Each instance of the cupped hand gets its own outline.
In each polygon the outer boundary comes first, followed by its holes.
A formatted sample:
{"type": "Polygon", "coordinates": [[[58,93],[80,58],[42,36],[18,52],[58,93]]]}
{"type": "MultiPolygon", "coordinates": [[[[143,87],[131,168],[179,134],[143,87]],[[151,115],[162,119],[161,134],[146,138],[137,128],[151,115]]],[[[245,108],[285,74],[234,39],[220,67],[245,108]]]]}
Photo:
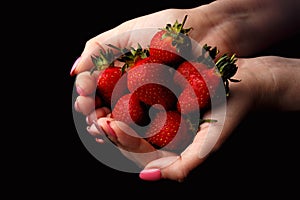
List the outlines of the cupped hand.
{"type": "MultiPolygon", "coordinates": [[[[299,109],[300,105],[293,102],[300,102],[298,92],[299,84],[297,76],[299,69],[295,68],[299,64],[299,60],[274,57],[262,57],[250,59],[239,58],[237,64],[239,68],[234,78],[242,80],[239,82],[230,84],[230,95],[227,100],[226,104],[206,113],[203,117],[216,119],[217,123],[210,123],[206,122],[202,124],[192,143],[180,154],[155,149],[142,138],[136,137],[138,133],[131,129],[125,124],[111,119],[109,108],[101,107],[101,101],[95,98],[97,72],[91,75],[89,71],[93,66],[91,55],[97,54],[100,49],[105,50],[108,43],[121,47],[135,46],[138,42],[144,46],[148,44],[150,36],[159,28],[164,27],[166,23],[171,23],[188,15],[186,27],[195,27],[189,36],[200,44],[207,44],[218,47],[221,52],[235,53],[239,56],[248,56],[267,46],[276,39],[266,37],[267,32],[252,40],[250,36],[262,27],[261,19],[256,13],[251,13],[251,9],[243,10],[241,5],[237,3],[240,7],[222,5],[224,1],[216,1],[211,4],[192,9],[171,9],[165,10],[128,21],[115,28],[103,33],[88,41],[81,56],[74,65],[71,71],[71,75],[77,75],[75,85],[78,95],[74,106],[76,110],[86,116],[89,133],[94,136],[99,143],[104,143],[105,138],[117,145],[122,153],[128,158],[144,169],[141,173],[141,178],[148,180],[156,180],[161,178],[181,181],[185,179],[191,171],[204,161],[210,153],[218,149],[247,113],[264,106],[282,109],[299,109]],[[285,95],[277,102],[278,94],[282,95],[283,90],[285,95]],[[258,24],[256,28],[244,26],[258,24]],[[151,156],[144,156],[141,152],[151,156]],[[235,27],[243,27],[236,30],[235,27]],[[293,80],[294,84],[288,84],[293,80]],[[294,72],[291,77],[290,71],[294,72]],[[97,103],[97,109],[94,108],[97,103]]],[[[261,14],[266,10],[252,9],[261,14]]],[[[273,30],[271,24],[268,30],[273,30]]]]}
{"type": "MultiPolygon", "coordinates": [[[[300,71],[297,67],[300,63],[300,59],[293,59],[269,56],[246,59],[239,58],[237,62],[238,70],[234,78],[242,80],[236,83],[230,83],[230,93],[226,103],[207,112],[203,117],[209,119],[213,118],[218,122],[206,122],[200,125],[200,128],[193,141],[181,154],[177,154],[162,150],[157,150],[142,138],[138,137],[138,133],[122,122],[116,121],[109,117],[110,110],[106,108],[101,108],[87,116],[87,122],[91,125],[88,130],[91,135],[103,142],[101,138],[106,137],[117,146],[126,157],[134,162],[143,169],[140,174],[141,178],[147,180],[170,179],[170,180],[183,181],[188,175],[193,170],[205,160],[209,154],[219,149],[223,143],[230,135],[236,127],[247,114],[261,108],[271,108],[291,110],[296,108],[289,108],[290,100],[297,90],[299,86],[299,82],[288,88],[286,86],[290,84],[290,80],[295,80],[300,71]],[[284,88],[285,94],[280,101],[275,101],[280,93],[281,95],[284,88]],[[295,74],[288,79],[285,77],[289,74],[290,70],[294,70],[295,74]],[[143,153],[147,153],[146,157],[143,153]]],[[[78,84],[88,81],[93,81],[88,74],[82,73],[78,78],[78,84]]],[[[293,97],[300,103],[300,94],[293,97]]],[[[93,91],[93,84],[89,84],[88,90],[93,91]]],[[[300,107],[299,103],[296,109],[300,107]]]]}
{"type": "MultiPolygon", "coordinates": [[[[236,79],[242,79],[242,81],[237,83],[230,84],[231,94],[226,105],[219,106],[204,115],[204,119],[214,119],[218,122],[206,122],[202,124],[192,143],[180,154],[175,153],[162,150],[157,150],[131,128],[123,123],[104,116],[99,118],[95,121],[93,116],[88,115],[88,121],[92,123],[88,130],[90,134],[100,139],[101,143],[103,137],[108,137],[111,142],[118,146],[120,150],[127,158],[131,160],[143,169],[140,174],[141,178],[146,180],[169,179],[179,181],[183,181],[193,169],[202,163],[211,152],[217,149],[239,123],[242,118],[252,108],[255,92],[253,91],[254,86],[250,80],[252,74],[249,69],[252,60],[241,60],[237,63],[241,65],[239,71],[236,75],[236,79]],[[251,93],[253,96],[249,96],[251,93]]],[[[79,85],[84,79],[84,73],[78,79],[79,85]]],[[[105,115],[110,113],[103,112],[105,115]]]]}

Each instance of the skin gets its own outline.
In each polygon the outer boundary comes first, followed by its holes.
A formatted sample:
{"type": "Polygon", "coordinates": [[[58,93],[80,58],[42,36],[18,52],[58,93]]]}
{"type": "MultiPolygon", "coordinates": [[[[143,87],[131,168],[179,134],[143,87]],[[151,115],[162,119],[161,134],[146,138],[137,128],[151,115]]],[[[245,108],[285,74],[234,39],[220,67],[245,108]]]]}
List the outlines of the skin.
{"type": "MultiPolygon", "coordinates": [[[[300,18],[300,3],[294,1],[266,0],[262,1],[254,0],[218,0],[206,5],[191,9],[168,9],[127,21],[117,27],[90,39],[86,44],[77,67],[70,73],[77,76],[75,84],[79,95],[74,106],[76,110],[86,116],[89,133],[100,143],[105,143],[104,134],[118,146],[123,154],[143,169],[160,169],[161,178],[179,181],[183,181],[193,169],[200,165],[212,152],[218,150],[224,142],[246,115],[257,110],[268,109],[287,111],[300,111],[300,79],[300,59],[269,56],[251,57],[273,44],[285,38],[293,36],[299,30],[300,18]],[[230,83],[230,95],[225,105],[226,109],[224,123],[203,123],[193,142],[179,155],[165,151],[156,151],[148,157],[140,156],[135,152],[145,152],[154,151],[153,147],[141,138],[131,137],[136,133],[123,123],[114,120],[109,117],[110,110],[102,107],[94,111],[94,99],[91,95],[95,90],[96,84],[96,74],[91,76],[88,71],[91,67],[90,55],[106,47],[101,44],[113,36],[116,36],[128,30],[153,27],[161,27],[165,26],[166,21],[171,23],[187,14],[189,16],[185,27],[194,27],[190,35],[193,39],[201,44],[207,43],[212,46],[217,46],[221,54],[227,52],[236,54],[238,58],[237,64],[238,70],[233,78],[243,80],[237,83],[230,83]]],[[[126,46],[134,44],[130,37],[112,37],[115,45],[126,46]]],[[[215,109],[213,117],[222,122],[224,113],[221,107],[215,109]]],[[[206,112],[203,118],[210,118],[212,113],[206,112]]],[[[144,34],[145,40],[150,36],[144,34]]]]}

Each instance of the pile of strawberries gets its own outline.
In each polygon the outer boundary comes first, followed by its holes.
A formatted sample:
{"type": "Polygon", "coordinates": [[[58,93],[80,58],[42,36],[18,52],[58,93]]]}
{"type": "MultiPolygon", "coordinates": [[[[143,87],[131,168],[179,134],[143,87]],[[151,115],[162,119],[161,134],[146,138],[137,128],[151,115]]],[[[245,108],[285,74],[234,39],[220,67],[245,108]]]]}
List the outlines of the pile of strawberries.
{"type": "Polygon", "coordinates": [[[192,56],[192,44],[189,34],[191,28],[184,29],[184,24],[187,18],[186,15],[182,23],[167,24],[164,28],[158,30],[152,38],[148,47],[142,47],[138,44],[137,48],[120,48],[110,44],[108,49],[104,51],[100,51],[99,55],[92,56],[94,67],[91,72],[92,73],[96,70],[100,71],[97,84],[96,97],[102,101],[101,106],[108,106],[111,110],[111,117],[117,120],[123,121],[133,128],[140,127],[140,130],[136,129],[138,133],[157,149],[164,148],[171,151],[180,151],[190,144],[198,130],[199,125],[204,121],[201,116],[204,111],[210,108],[212,100],[216,101],[219,97],[217,91],[221,88],[225,88],[227,95],[229,91],[228,81],[238,81],[231,78],[237,71],[235,54],[230,56],[226,54],[216,58],[219,52],[217,48],[206,45],[203,46],[203,50],[199,56],[192,56]]]}

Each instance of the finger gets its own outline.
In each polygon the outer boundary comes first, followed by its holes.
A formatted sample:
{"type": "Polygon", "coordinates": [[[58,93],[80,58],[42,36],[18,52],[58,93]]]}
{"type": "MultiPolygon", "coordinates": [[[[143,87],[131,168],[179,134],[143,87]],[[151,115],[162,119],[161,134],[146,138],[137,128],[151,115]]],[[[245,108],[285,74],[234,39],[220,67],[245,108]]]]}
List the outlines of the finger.
{"type": "Polygon", "coordinates": [[[87,126],[87,129],[86,129],[88,133],[92,136],[96,138],[101,138],[102,140],[105,135],[105,133],[97,123],[95,120],[90,126],[87,126]]]}
{"type": "Polygon", "coordinates": [[[76,78],[75,85],[78,96],[79,95],[76,99],[74,106],[76,111],[81,113],[85,115],[88,115],[96,109],[94,108],[101,106],[101,99],[97,96],[95,95],[96,87],[96,82],[99,72],[96,72],[92,74],[89,72],[84,72],[79,74],[76,78]]]}
{"type": "Polygon", "coordinates": [[[177,155],[171,152],[157,150],[150,144],[144,139],[139,136],[134,130],[124,123],[119,121],[114,120],[111,118],[102,118],[98,119],[98,123],[101,128],[106,134],[113,143],[119,147],[119,149],[123,155],[133,162],[138,166],[143,168],[150,162],[157,159],[164,157],[173,156],[177,155]]]}
{"type": "Polygon", "coordinates": [[[149,163],[145,167],[140,173],[140,178],[144,180],[151,181],[156,181],[162,179],[167,179],[174,180],[180,182],[184,181],[184,180],[188,175],[192,169],[196,168],[196,166],[200,165],[205,159],[205,157],[200,158],[199,153],[199,144],[201,147],[201,141],[203,142],[205,135],[204,130],[200,138],[200,134],[196,140],[189,146],[187,148],[180,156],[176,156],[164,157],[153,161],[149,163]]]}
{"type": "Polygon", "coordinates": [[[103,117],[107,117],[109,113],[110,115],[111,111],[109,108],[105,107],[99,107],[101,108],[97,108],[94,112],[93,110],[87,117],[86,115],[86,121],[88,125],[90,125],[94,122],[93,121],[103,117]]]}
{"type": "Polygon", "coordinates": [[[130,152],[133,152],[146,153],[155,151],[155,149],[134,131],[134,130],[124,123],[120,121],[117,121],[111,118],[102,118],[98,120],[99,125],[108,135],[113,142],[119,147],[130,152]]]}
{"type": "Polygon", "coordinates": [[[95,141],[100,144],[104,144],[107,140],[106,136],[104,135],[106,135],[102,128],[98,125],[97,120],[93,120],[92,125],[87,127],[87,131],[91,136],[95,137],[95,141]]]}
{"type": "Polygon", "coordinates": [[[79,58],[75,61],[72,67],[70,74],[72,76],[74,76],[84,71],[88,71],[93,67],[93,63],[91,57],[92,55],[96,55],[98,54],[100,50],[104,50],[107,48],[103,43],[102,45],[101,41],[105,41],[108,36],[109,38],[109,33],[113,31],[114,30],[110,30],[101,34],[96,37],[92,38],[86,42],[84,49],[82,53],[79,58]]]}
{"type": "Polygon", "coordinates": [[[143,16],[127,21],[112,29],[102,33],[91,39],[86,42],[85,47],[79,59],[75,62],[73,66],[70,74],[73,76],[81,72],[91,70],[93,64],[90,56],[99,54],[99,50],[105,50],[108,48],[107,44],[113,44],[113,45],[121,48],[136,47],[138,43],[143,47],[147,47],[149,45],[151,37],[158,29],[165,26],[163,22],[159,20],[155,20],[153,24],[153,18],[162,18],[167,16],[166,20],[171,22],[176,20],[178,16],[182,16],[178,13],[174,14],[171,10],[166,10],[168,11],[154,13],[149,15],[143,16]]]}
{"type": "Polygon", "coordinates": [[[77,112],[81,113],[86,116],[95,111],[95,97],[89,96],[78,96],[75,101],[74,103],[74,107],[77,112]]]}
{"type": "Polygon", "coordinates": [[[228,99],[227,103],[208,112],[202,117],[205,119],[216,119],[216,122],[206,122],[201,124],[199,132],[196,135],[193,141],[181,154],[177,159],[173,158],[162,158],[151,162],[140,172],[140,177],[145,180],[157,180],[162,178],[167,179],[175,180],[180,182],[185,180],[185,179],[192,170],[198,166],[213,152],[220,148],[221,146],[240,122],[249,110],[251,103],[248,90],[242,85],[234,85],[230,88],[232,92],[228,99]],[[169,165],[165,164],[169,161],[169,165]]]}
{"type": "Polygon", "coordinates": [[[127,42],[129,42],[129,38],[131,37],[129,31],[127,34],[121,33],[129,30],[122,30],[122,27],[117,27],[113,29],[112,29],[97,36],[87,41],[84,49],[80,57],[74,64],[71,71],[71,75],[73,76],[82,72],[86,71],[90,71],[90,70],[94,65],[92,61],[91,57],[99,55],[100,51],[106,51],[110,49],[114,52],[119,53],[117,49],[108,47],[108,44],[111,44],[115,46],[121,48],[128,47],[132,44],[127,42]],[[121,35],[116,35],[119,34],[121,35]]]}
{"type": "Polygon", "coordinates": [[[97,81],[98,75],[99,77],[99,73],[100,72],[96,71],[95,72],[91,74],[90,72],[83,72],[77,75],[75,83],[77,93],[82,96],[87,96],[95,93],[96,89],[97,81]]]}
{"type": "Polygon", "coordinates": [[[208,134],[215,135],[219,130],[219,125],[211,125],[208,121],[202,124],[200,133],[198,132],[192,143],[182,152],[180,156],[164,157],[153,161],[148,164],[140,173],[140,178],[144,180],[150,181],[154,181],[162,179],[167,179],[174,180],[180,182],[184,181],[188,175],[191,171],[202,163],[206,159],[208,154],[202,153],[208,151],[202,149],[206,146],[211,147],[205,143],[213,143],[207,139],[208,134]],[[211,126],[215,127],[216,129],[212,128],[211,126]]]}

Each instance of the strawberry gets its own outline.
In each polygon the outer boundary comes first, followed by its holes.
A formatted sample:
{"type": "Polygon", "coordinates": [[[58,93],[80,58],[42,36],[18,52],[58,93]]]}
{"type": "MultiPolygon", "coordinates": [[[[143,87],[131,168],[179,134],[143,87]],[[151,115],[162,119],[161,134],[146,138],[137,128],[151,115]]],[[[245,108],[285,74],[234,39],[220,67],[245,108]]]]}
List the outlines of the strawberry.
{"type": "Polygon", "coordinates": [[[145,104],[139,100],[136,94],[134,93],[128,93],[123,96],[119,99],[118,100],[112,110],[112,114],[111,117],[115,119],[123,122],[128,124],[129,125],[136,124],[141,126],[147,124],[148,122],[147,108],[145,104]]]}
{"type": "Polygon", "coordinates": [[[150,55],[154,58],[158,60],[162,63],[172,65],[182,61],[183,57],[187,57],[191,55],[191,40],[188,35],[191,29],[191,28],[184,29],[183,27],[188,16],[185,16],[182,23],[178,23],[177,19],[173,25],[169,24],[166,25],[165,28],[160,29],[151,39],[149,47],[150,55]]]}
{"type": "Polygon", "coordinates": [[[175,74],[174,75],[174,79],[175,83],[179,85],[181,88],[185,88],[186,84],[188,84],[187,80],[191,78],[188,78],[192,76],[197,76],[200,72],[206,69],[211,68],[215,66],[214,60],[219,52],[219,51],[216,47],[212,48],[212,47],[205,44],[202,49],[202,54],[195,60],[192,59],[186,60],[179,65],[175,74]]]}
{"type": "MultiPolygon", "coordinates": [[[[200,56],[199,59],[194,61],[186,61],[181,64],[177,69],[178,73],[182,73],[183,77],[185,77],[189,85],[185,85],[183,92],[179,95],[177,105],[177,110],[184,114],[205,109],[209,107],[211,102],[211,98],[216,94],[220,86],[224,86],[226,91],[227,96],[229,93],[229,80],[234,82],[239,81],[231,78],[235,74],[237,70],[235,54],[230,57],[226,54],[222,55],[212,67],[208,65],[202,63],[207,60],[200,56]]],[[[179,80],[182,81],[182,79],[179,80]]]]}
{"type": "Polygon", "coordinates": [[[111,102],[112,94],[115,88],[115,87],[119,90],[115,92],[121,95],[128,91],[127,87],[124,87],[127,85],[122,84],[118,84],[119,85],[117,88],[116,85],[123,75],[123,71],[121,67],[115,65],[115,58],[116,60],[114,53],[109,49],[105,51],[100,50],[100,54],[97,56],[92,56],[92,59],[94,66],[91,70],[91,74],[92,73],[97,70],[101,71],[100,72],[98,76],[97,81],[96,95],[100,97],[104,103],[104,107],[105,106],[111,107],[111,102]]]}
{"type": "Polygon", "coordinates": [[[193,136],[189,130],[189,126],[188,122],[184,119],[178,111],[169,110],[169,111],[156,113],[153,119],[149,125],[147,130],[145,134],[145,139],[157,149],[164,148],[167,150],[176,151],[180,151],[184,149],[192,140],[193,136]]]}
{"type": "Polygon", "coordinates": [[[198,76],[200,72],[206,69],[208,69],[208,66],[201,62],[200,62],[185,61],[181,63],[176,70],[176,73],[174,73],[174,82],[182,88],[185,88],[188,83],[189,85],[188,80],[192,78],[190,77],[197,76],[198,76]]]}
{"type": "Polygon", "coordinates": [[[172,77],[173,77],[172,72],[170,72],[169,68],[160,63],[150,55],[149,57],[142,59],[138,61],[128,70],[127,83],[128,88],[131,93],[135,92],[141,101],[148,105],[157,107],[156,104],[160,104],[164,109],[169,110],[176,107],[177,98],[171,87],[174,87],[172,77]]]}
{"type": "Polygon", "coordinates": [[[132,47],[128,48],[120,48],[115,46],[111,44],[108,44],[108,46],[113,48],[117,50],[119,53],[117,56],[117,60],[125,64],[122,66],[124,71],[129,70],[133,65],[134,67],[135,63],[149,56],[149,49],[147,48],[142,48],[140,44],[138,44],[138,46],[136,49],[132,47]]]}

